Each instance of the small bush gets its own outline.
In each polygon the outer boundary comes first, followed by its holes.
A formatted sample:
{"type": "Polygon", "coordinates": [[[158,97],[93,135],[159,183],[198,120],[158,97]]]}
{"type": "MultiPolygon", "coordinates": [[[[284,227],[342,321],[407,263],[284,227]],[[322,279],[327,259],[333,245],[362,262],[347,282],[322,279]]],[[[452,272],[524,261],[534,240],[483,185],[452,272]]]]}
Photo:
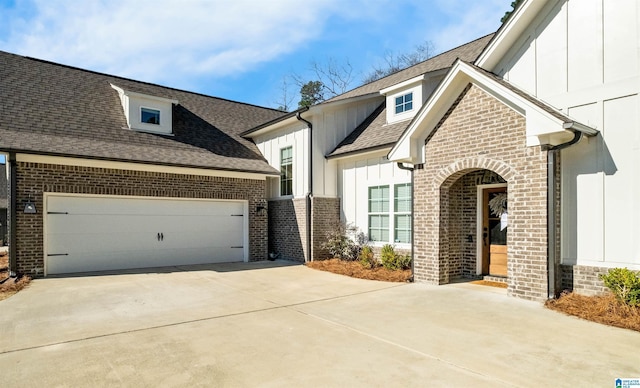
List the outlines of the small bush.
{"type": "Polygon", "coordinates": [[[626,304],[633,307],[640,306],[640,273],[632,271],[626,268],[614,268],[609,270],[607,274],[599,275],[600,279],[604,282],[605,286],[610,289],[617,299],[626,304]]]}
{"type": "Polygon", "coordinates": [[[356,260],[360,251],[360,246],[349,237],[349,233],[357,236],[357,228],[353,226],[342,223],[337,224],[335,228],[326,234],[326,241],[322,244],[322,248],[328,250],[331,255],[335,258],[351,261],[356,260]]]}
{"type": "Polygon", "coordinates": [[[408,255],[403,255],[396,253],[393,246],[389,244],[385,244],[382,248],[381,253],[381,260],[383,267],[392,270],[402,270],[407,269],[411,267],[411,257],[408,255]]]}
{"type": "Polygon", "coordinates": [[[367,245],[363,245],[360,251],[359,258],[361,264],[366,268],[371,269],[377,267],[379,264],[378,260],[375,258],[373,250],[371,246],[367,245]]]}

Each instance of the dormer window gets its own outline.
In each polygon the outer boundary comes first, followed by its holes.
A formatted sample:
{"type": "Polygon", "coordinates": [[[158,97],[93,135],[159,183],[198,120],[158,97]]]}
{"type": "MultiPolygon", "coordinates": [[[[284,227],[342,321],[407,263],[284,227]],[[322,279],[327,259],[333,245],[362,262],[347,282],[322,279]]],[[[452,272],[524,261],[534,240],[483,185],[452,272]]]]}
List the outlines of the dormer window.
{"type": "Polygon", "coordinates": [[[173,110],[173,106],[178,104],[177,100],[156,96],[141,93],[123,89],[111,83],[111,87],[118,92],[128,128],[135,131],[146,132],[165,135],[173,135],[173,130],[172,125],[173,119],[172,114],[173,110]]]}
{"type": "Polygon", "coordinates": [[[398,114],[409,111],[413,109],[413,92],[406,94],[395,98],[395,113],[398,114]]]}
{"type": "Polygon", "coordinates": [[[142,107],[141,108],[141,122],[143,123],[160,125],[160,111],[158,110],[142,107]]]}

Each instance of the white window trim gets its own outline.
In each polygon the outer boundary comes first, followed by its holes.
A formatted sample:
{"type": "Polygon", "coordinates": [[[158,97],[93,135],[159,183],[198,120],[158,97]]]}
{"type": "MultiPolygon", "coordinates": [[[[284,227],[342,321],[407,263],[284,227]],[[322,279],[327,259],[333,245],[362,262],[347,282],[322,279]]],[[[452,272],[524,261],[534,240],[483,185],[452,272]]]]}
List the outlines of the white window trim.
{"type": "Polygon", "coordinates": [[[294,154],[292,145],[288,145],[279,149],[279,163],[280,177],[279,181],[278,190],[279,197],[283,197],[287,198],[289,197],[293,198],[294,194],[294,154]],[[282,191],[282,166],[283,168],[282,151],[288,149],[291,148],[291,194],[283,194],[282,191]]]}
{"type": "Polygon", "coordinates": [[[367,187],[367,219],[366,230],[367,238],[370,238],[369,228],[370,230],[370,215],[384,215],[388,216],[389,223],[388,224],[388,241],[368,241],[372,246],[379,247],[388,244],[404,249],[410,249],[412,242],[404,243],[406,242],[395,242],[395,215],[407,215],[412,216],[411,211],[407,212],[395,212],[395,186],[406,185],[412,186],[410,182],[398,182],[396,183],[387,183],[373,184],[367,187]],[[369,206],[370,198],[369,194],[371,188],[378,187],[385,187],[385,186],[389,188],[389,208],[387,212],[369,212],[369,206]]]}
{"type": "Polygon", "coordinates": [[[413,111],[415,108],[414,91],[412,90],[410,91],[401,93],[393,96],[394,108],[394,115],[396,116],[400,116],[413,111]],[[395,103],[398,98],[403,98],[403,103],[400,105],[404,107],[407,103],[404,98],[409,95],[411,95],[411,109],[407,109],[402,111],[403,112],[397,112],[397,108],[399,105],[395,103]]]}

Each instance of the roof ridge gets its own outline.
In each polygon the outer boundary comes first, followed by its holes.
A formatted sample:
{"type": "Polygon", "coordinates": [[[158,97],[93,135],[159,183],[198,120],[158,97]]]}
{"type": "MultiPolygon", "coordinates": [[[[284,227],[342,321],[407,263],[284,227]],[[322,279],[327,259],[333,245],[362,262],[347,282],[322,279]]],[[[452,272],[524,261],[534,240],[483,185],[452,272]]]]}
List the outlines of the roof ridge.
{"type": "Polygon", "coordinates": [[[230,102],[269,110],[281,112],[280,110],[240,101],[237,101],[196,92],[146,81],[143,81],[125,77],[83,68],[42,59],[13,53],[2,50],[0,50],[0,53],[2,53],[30,60],[56,66],[79,71],[123,80],[166,89],[190,94],[218,100],[230,102]]]}
{"type": "Polygon", "coordinates": [[[388,74],[381,78],[367,82],[368,83],[361,84],[339,95],[335,96],[330,99],[325,101],[330,101],[335,98],[341,95],[346,94],[352,91],[370,84],[380,81],[397,74],[423,64],[426,62],[433,60],[452,51],[456,50],[464,46],[466,46],[485,38],[496,33],[495,31],[467,42],[440,53],[424,60],[408,67],[395,71],[392,73],[388,74]]]}

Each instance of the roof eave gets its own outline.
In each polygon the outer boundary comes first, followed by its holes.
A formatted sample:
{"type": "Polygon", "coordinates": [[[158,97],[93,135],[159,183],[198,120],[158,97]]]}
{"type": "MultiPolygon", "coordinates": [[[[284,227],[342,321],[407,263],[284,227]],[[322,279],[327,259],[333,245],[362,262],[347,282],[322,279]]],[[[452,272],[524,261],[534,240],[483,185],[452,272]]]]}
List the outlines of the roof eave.
{"type": "Polygon", "coordinates": [[[278,124],[283,124],[284,121],[294,118],[297,120],[296,116],[300,113],[308,111],[311,107],[304,107],[288,113],[282,116],[270,121],[264,123],[256,127],[250,129],[244,132],[240,133],[240,137],[251,137],[259,135],[268,132],[275,128],[269,128],[277,125],[278,124]]]}
{"type": "Polygon", "coordinates": [[[4,147],[0,147],[0,152],[33,155],[76,158],[80,159],[97,160],[111,162],[119,162],[146,165],[186,168],[214,171],[220,171],[244,173],[257,174],[268,176],[279,176],[280,172],[271,167],[272,171],[267,171],[243,169],[237,169],[222,167],[212,167],[196,165],[176,163],[140,161],[122,158],[113,158],[76,154],[53,152],[28,150],[4,147]]]}

